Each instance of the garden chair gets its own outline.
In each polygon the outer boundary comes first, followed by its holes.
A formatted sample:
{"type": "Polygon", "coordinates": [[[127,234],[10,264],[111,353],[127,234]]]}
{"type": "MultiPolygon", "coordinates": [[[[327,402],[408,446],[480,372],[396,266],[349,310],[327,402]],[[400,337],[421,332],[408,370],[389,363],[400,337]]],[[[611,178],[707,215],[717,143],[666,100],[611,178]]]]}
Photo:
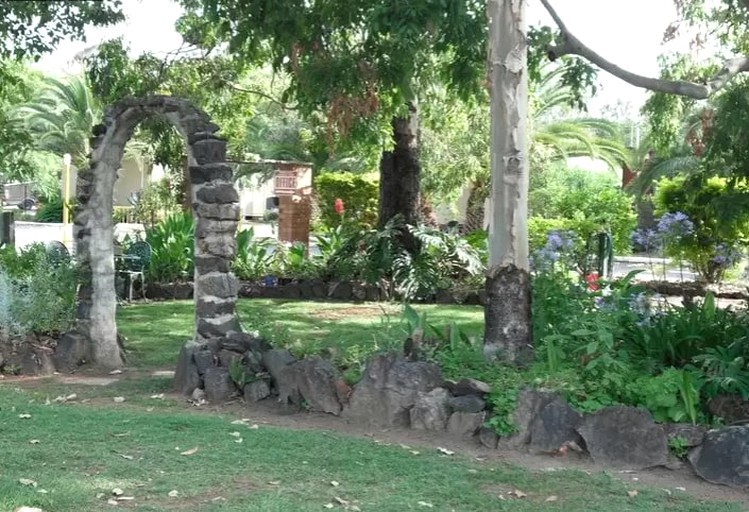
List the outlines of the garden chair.
{"type": "Polygon", "coordinates": [[[143,298],[146,299],[145,269],[149,264],[151,256],[151,245],[144,241],[139,241],[132,244],[126,248],[123,255],[119,257],[122,263],[120,273],[125,277],[127,285],[128,294],[128,298],[132,303],[134,285],[135,281],[140,279],[143,298]]]}
{"type": "Polygon", "coordinates": [[[64,264],[68,264],[71,260],[71,256],[66,246],[62,243],[56,240],[46,242],[45,247],[45,252],[49,262],[56,266],[64,264]]]}

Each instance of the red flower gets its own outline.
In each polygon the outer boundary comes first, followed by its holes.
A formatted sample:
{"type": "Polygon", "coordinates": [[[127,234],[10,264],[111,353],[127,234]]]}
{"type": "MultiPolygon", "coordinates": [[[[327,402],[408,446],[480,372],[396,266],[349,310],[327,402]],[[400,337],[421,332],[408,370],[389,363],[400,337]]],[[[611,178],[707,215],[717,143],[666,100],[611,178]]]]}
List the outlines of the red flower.
{"type": "Polygon", "coordinates": [[[591,291],[598,291],[600,288],[598,284],[599,277],[597,273],[593,271],[593,273],[587,275],[586,277],[586,281],[588,285],[588,290],[591,291]]]}
{"type": "Polygon", "coordinates": [[[343,199],[337,198],[335,201],[334,206],[335,212],[339,215],[343,215],[345,211],[343,199]]]}

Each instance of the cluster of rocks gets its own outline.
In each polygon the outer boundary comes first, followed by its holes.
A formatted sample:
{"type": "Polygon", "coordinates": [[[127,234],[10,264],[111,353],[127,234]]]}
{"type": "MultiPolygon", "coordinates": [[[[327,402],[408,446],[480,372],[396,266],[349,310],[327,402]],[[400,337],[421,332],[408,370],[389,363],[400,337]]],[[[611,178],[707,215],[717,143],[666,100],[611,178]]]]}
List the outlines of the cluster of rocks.
{"type": "Polygon", "coordinates": [[[700,477],[710,482],[738,487],[749,486],[749,460],[743,455],[749,451],[749,427],[733,426],[707,431],[703,426],[688,424],[657,424],[647,410],[626,406],[608,407],[591,414],[579,413],[554,392],[527,388],[520,390],[512,419],[516,430],[511,436],[501,437],[485,425],[491,414],[485,399],[492,389],[486,383],[466,378],[457,382],[444,379],[438,366],[429,362],[408,360],[396,354],[375,355],[368,363],[360,381],[351,389],[331,363],[318,357],[297,360],[286,350],[274,349],[265,341],[248,334],[232,332],[225,337],[201,343],[188,342],[182,350],[175,378],[176,388],[186,395],[200,394],[215,404],[241,393],[249,404],[274,396],[281,402],[309,410],[339,415],[350,420],[377,427],[397,427],[444,432],[461,439],[473,438],[490,449],[514,449],[539,454],[563,454],[571,450],[588,455],[597,463],[616,468],[642,469],[660,466],[673,467],[683,464],[669,450],[672,440],[688,453],[686,460],[700,477]],[[232,374],[232,365],[247,377],[245,381],[232,374]]]}

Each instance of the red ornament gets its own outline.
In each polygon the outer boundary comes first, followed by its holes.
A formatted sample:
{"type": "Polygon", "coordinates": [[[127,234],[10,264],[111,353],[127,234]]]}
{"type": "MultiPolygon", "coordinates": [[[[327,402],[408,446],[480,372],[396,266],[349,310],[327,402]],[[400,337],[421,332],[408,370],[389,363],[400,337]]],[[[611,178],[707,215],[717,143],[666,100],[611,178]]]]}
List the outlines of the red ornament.
{"type": "Polygon", "coordinates": [[[586,277],[586,281],[588,285],[588,290],[591,291],[597,291],[601,288],[600,287],[598,283],[599,278],[598,273],[594,272],[592,273],[587,275],[586,277]]]}
{"type": "Polygon", "coordinates": [[[343,215],[345,211],[344,203],[342,199],[338,198],[335,201],[334,206],[335,212],[339,215],[343,215]]]}

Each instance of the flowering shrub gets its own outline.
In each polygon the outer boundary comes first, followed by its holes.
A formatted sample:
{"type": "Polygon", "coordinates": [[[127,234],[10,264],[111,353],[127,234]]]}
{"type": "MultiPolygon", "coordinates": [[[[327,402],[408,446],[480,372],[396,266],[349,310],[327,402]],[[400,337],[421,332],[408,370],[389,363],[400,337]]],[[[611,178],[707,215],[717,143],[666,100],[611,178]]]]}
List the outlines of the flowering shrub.
{"type": "Polygon", "coordinates": [[[316,221],[323,227],[336,227],[342,222],[344,210],[346,220],[362,227],[371,227],[376,224],[379,193],[379,187],[376,181],[365,176],[348,172],[323,172],[314,179],[314,189],[320,216],[316,221]]]}
{"type": "Polygon", "coordinates": [[[686,261],[701,280],[709,283],[720,282],[724,277],[727,270],[739,262],[749,236],[749,212],[744,208],[718,209],[715,202],[726,193],[726,181],[720,178],[682,177],[663,179],[658,182],[654,202],[657,214],[662,215],[653,234],[638,233],[635,240],[644,241],[649,238],[655,238],[655,245],[659,246],[667,256],[686,261]]]}

